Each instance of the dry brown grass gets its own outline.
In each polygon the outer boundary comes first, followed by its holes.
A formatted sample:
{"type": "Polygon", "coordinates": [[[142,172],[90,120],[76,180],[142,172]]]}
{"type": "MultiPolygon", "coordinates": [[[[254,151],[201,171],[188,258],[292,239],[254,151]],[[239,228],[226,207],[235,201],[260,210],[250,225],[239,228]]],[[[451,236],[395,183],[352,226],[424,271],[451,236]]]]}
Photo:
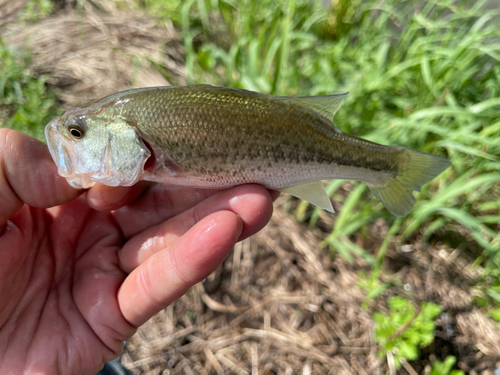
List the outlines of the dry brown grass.
{"type": "MultiPolygon", "coordinates": [[[[320,244],[334,224],[334,215],[323,214],[316,230],[310,230],[298,223],[282,207],[283,197],[278,201],[272,221],[263,231],[238,245],[223,265],[204,282],[191,289],[187,294],[145,324],[127,344],[122,361],[137,374],[183,373],[190,374],[295,374],[383,374],[390,370],[386,361],[378,357],[373,335],[372,310],[385,310],[385,297],[403,292],[398,288],[392,288],[370,304],[366,311],[361,308],[365,295],[358,286],[358,271],[370,267],[358,258],[352,265],[339,256],[332,261],[320,244]]],[[[26,1],[3,1],[0,5],[3,33],[9,44],[28,47],[32,52],[34,72],[50,75],[49,83],[60,88],[60,98],[66,107],[133,86],[138,87],[186,83],[182,47],[176,31],[171,24],[158,26],[155,20],[141,15],[120,13],[111,1],[93,1],[80,12],[73,10],[69,1],[54,15],[37,24],[19,29],[8,26],[26,1]],[[165,66],[170,78],[170,82],[154,68],[153,63],[165,66]],[[97,3],[106,11],[98,11],[91,5],[97,3]]],[[[382,280],[408,285],[410,290],[405,296],[415,301],[434,301],[446,308],[438,320],[436,341],[422,352],[421,359],[406,364],[400,373],[426,373],[433,358],[443,358],[450,354],[458,357],[460,367],[472,374],[492,374],[500,359],[500,334],[485,313],[472,305],[474,283],[479,274],[470,267],[471,262],[458,250],[435,245],[423,250],[416,237],[412,245],[403,249],[392,244],[387,255],[382,280]]],[[[387,224],[381,219],[372,225],[368,238],[358,243],[372,253],[377,249],[387,231],[387,224]]]]}
{"type": "MultiPolygon", "coordinates": [[[[61,88],[60,97],[67,107],[90,99],[99,98],[111,93],[133,87],[157,86],[186,83],[182,56],[183,50],[176,31],[170,22],[160,27],[154,19],[140,15],[119,12],[111,6],[112,2],[100,2],[104,8],[110,8],[110,13],[97,12],[89,3],[82,12],[74,10],[60,11],[56,15],[31,26],[5,33],[8,43],[13,46],[28,48],[32,53],[33,68],[37,73],[50,75],[49,83],[61,88]],[[153,65],[161,64],[170,71],[173,82],[169,82],[153,65]]],[[[15,12],[10,10],[23,7],[13,7],[13,3],[22,3],[27,1],[4,2],[4,7],[8,5],[10,19],[15,18],[15,12]]]]}

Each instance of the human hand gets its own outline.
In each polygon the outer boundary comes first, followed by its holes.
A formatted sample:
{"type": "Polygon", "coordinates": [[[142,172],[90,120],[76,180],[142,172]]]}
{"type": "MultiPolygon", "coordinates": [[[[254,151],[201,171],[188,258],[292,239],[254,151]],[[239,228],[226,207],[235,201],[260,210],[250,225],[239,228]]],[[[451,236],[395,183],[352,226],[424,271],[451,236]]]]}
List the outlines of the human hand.
{"type": "Polygon", "coordinates": [[[274,194],[257,185],[245,185],[222,191],[202,190],[141,183],[129,188],[122,187],[114,188],[98,185],[83,193],[70,187],[64,178],[60,177],[45,145],[27,135],[7,129],[0,129],[0,374],[95,374],[104,364],[121,353],[124,341],[131,337],[138,327],[159,311],[183,295],[189,288],[209,275],[225,258],[235,243],[259,231],[270,219],[274,194]]]}

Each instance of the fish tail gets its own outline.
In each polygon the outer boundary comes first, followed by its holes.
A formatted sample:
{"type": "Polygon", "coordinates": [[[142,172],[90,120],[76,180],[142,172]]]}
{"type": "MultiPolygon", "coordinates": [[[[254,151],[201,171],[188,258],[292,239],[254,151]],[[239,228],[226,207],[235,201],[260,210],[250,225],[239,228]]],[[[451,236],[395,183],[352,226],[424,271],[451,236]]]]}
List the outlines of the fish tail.
{"type": "Polygon", "coordinates": [[[420,191],[422,186],[433,179],[451,165],[448,159],[438,156],[409,149],[403,149],[402,160],[402,165],[397,176],[391,178],[383,185],[368,185],[372,192],[394,216],[405,216],[410,212],[414,205],[415,201],[412,191],[420,191]]]}

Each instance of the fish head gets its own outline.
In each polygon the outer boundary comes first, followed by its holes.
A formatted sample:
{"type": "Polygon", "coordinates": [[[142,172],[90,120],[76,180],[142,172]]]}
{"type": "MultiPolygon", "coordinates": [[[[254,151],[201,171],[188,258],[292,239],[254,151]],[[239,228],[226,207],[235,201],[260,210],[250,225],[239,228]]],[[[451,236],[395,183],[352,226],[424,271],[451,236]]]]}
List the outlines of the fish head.
{"type": "Polygon", "coordinates": [[[141,138],[135,125],[128,120],[114,113],[111,108],[94,108],[86,106],[74,108],[51,120],[45,129],[45,134],[50,153],[58,168],[59,174],[67,179],[68,183],[73,187],[78,189],[91,188],[96,182],[110,186],[131,186],[140,180],[146,161],[152,154],[141,138]]]}

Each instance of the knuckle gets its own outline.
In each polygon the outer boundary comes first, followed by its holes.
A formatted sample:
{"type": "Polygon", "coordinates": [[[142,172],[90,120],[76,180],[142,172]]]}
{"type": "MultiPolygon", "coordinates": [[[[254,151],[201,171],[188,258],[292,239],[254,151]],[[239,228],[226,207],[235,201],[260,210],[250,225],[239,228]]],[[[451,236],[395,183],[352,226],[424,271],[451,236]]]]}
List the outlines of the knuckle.
{"type": "Polygon", "coordinates": [[[153,201],[154,207],[158,215],[162,217],[170,215],[173,210],[175,206],[175,203],[171,195],[171,193],[167,187],[163,185],[157,185],[153,195],[153,201]]]}
{"type": "Polygon", "coordinates": [[[199,205],[197,205],[193,207],[191,213],[192,225],[193,225],[199,222],[205,215],[202,213],[199,205]]]}
{"type": "Polygon", "coordinates": [[[175,275],[180,281],[182,284],[189,285],[194,284],[195,281],[184,271],[186,271],[182,265],[178,257],[179,253],[175,247],[168,252],[169,256],[170,265],[175,275]]]}
{"type": "MultiPolygon", "coordinates": [[[[151,278],[153,274],[154,276],[154,271],[149,267],[144,267],[139,269],[138,276],[138,281],[142,290],[143,290],[145,294],[149,299],[155,306],[161,306],[161,300],[156,294],[154,286],[155,284],[151,278]]],[[[149,263],[150,266],[153,263],[149,263]]]]}

